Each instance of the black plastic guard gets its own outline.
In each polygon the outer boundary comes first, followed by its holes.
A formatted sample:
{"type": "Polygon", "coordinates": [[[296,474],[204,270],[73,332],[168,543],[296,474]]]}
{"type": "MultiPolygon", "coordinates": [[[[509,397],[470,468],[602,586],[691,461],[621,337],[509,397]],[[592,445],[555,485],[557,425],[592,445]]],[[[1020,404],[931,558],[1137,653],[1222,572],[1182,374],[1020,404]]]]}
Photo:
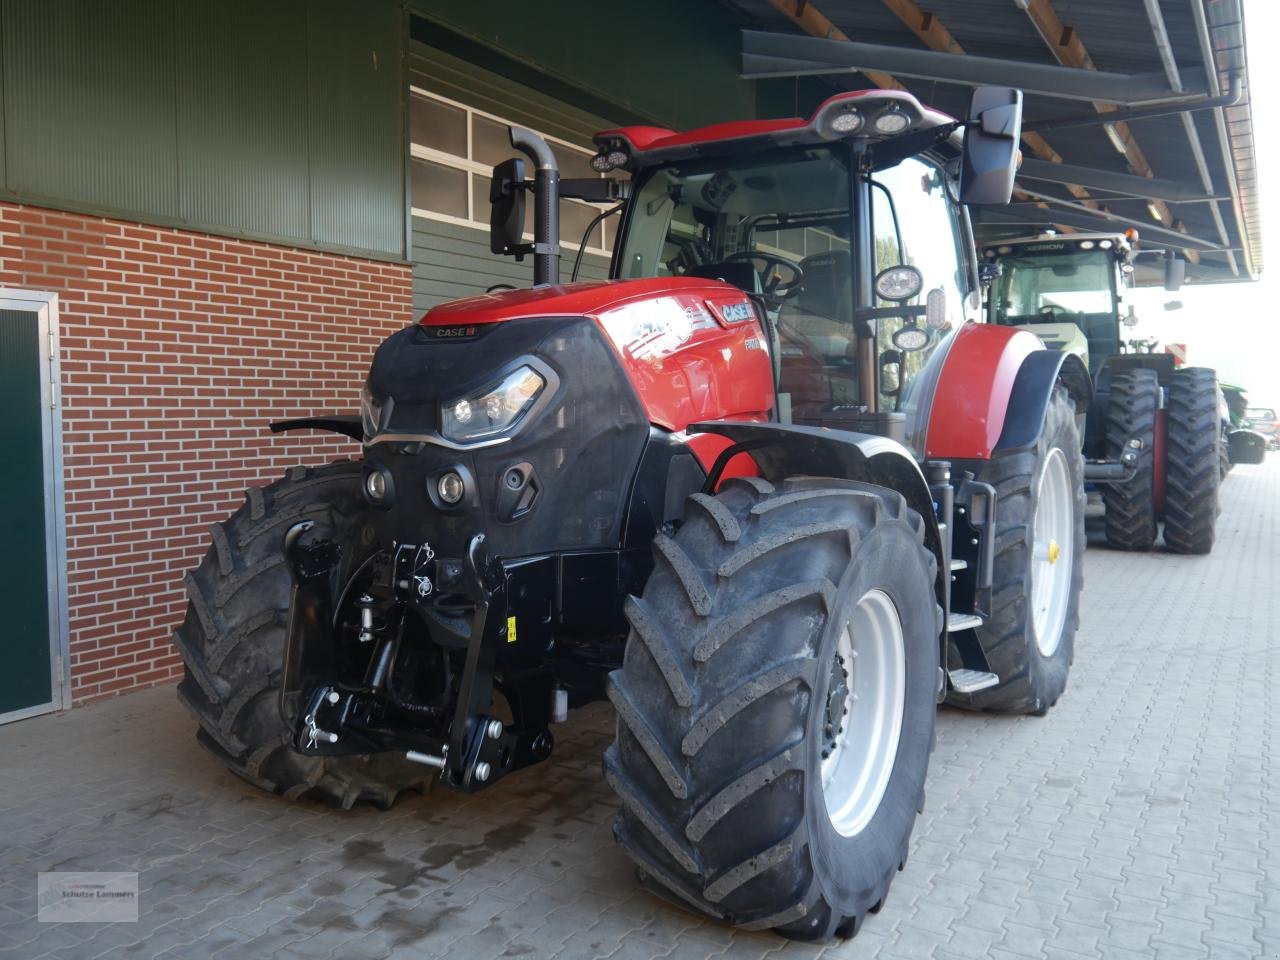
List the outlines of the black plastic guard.
{"type": "Polygon", "coordinates": [[[993,450],[993,455],[1029,450],[1038,441],[1055,385],[1061,381],[1074,403],[1077,415],[1085,415],[1092,402],[1092,386],[1086,367],[1076,355],[1047,349],[1033,352],[1022,362],[1012,388],[1002,431],[993,450]]]}

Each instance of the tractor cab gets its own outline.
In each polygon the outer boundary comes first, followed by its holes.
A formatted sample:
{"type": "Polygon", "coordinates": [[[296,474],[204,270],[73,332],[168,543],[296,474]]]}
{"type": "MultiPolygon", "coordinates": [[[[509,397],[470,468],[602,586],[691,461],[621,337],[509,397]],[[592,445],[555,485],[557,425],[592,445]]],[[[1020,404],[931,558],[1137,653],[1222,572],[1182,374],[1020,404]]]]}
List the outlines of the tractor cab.
{"type": "MultiPolygon", "coordinates": [[[[923,458],[918,379],[939,346],[977,315],[979,283],[973,236],[965,204],[1007,202],[1019,104],[1016,91],[987,87],[977,92],[969,121],[960,121],[925,107],[905,91],[856,91],[829,98],[809,118],[721,124],[685,133],[650,127],[626,127],[600,132],[591,166],[601,174],[630,173],[630,180],[557,180],[558,195],[590,200],[622,199],[620,228],[611,275],[615,283],[654,278],[693,278],[730,284],[747,297],[732,308],[736,320],[756,320],[765,334],[758,344],[771,358],[776,396],[773,415],[780,423],[868,432],[903,441],[923,458]]],[[[535,254],[535,286],[558,282],[558,266],[538,253],[558,246],[550,237],[523,244],[523,193],[542,196],[552,185],[523,181],[518,165],[496,168],[490,195],[495,201],[491,247],[496,253],[535,254]]],[[[545,177],[534,149],[513,129],[512,139],[545,177]]]]}
{"type": "Polygon", "coordinates": [[[1047,347],[1077,354],[1095,377],[1104,359],[1123,352],[1122,327],[1136,322],[1132,309],[1124,310],[1125,293],[1132,285],[1136,248],[1136,231],[1121,234],[1082,234],[1060,235],[1050,232],[1033,237],[1000,241],[984,247],[983,262],[999,265],[1000,272],[988,291],[987,310],[989,322],[1022,328],[1038,336],[1047,347]]]}

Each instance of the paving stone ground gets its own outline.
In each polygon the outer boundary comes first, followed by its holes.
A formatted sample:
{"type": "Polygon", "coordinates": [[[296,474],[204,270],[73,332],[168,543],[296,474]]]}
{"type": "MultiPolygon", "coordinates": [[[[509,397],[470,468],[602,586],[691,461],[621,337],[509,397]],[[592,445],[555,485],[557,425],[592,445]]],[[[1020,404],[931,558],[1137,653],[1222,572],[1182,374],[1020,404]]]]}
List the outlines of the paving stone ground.
{"type": "Polygon", "coordinates": [[[589,708],[560,730],[555,757],[476,797],[443,792],[402,802],[388,813],[365,808],[347,812],[285,802],[240,783],[194,744],[194,724],[167,688],[0,728],[0,956],[20,958],[461,958],[825,957],[1162,960],[1280,957],[1280,797],[1276,793],[1277,711],[1272,705],[1280,674],[1280,456],[1261,467],[1238,467],[1225,486],[1218,547],[1208,559],[1088,550],[1081,630],[1069,690],[1047,718],[995,718],[943,710],[929,780],[927,806],[885,907],[852,942],[805,946],[708,923],[644,894],[609,832],[614,803],[599,774],[599,755],[612,734],[609,707],[589,708]],[[53,870],[138,871],[141,917],[137,923],[36,923],[36,873],[53,870]]]}

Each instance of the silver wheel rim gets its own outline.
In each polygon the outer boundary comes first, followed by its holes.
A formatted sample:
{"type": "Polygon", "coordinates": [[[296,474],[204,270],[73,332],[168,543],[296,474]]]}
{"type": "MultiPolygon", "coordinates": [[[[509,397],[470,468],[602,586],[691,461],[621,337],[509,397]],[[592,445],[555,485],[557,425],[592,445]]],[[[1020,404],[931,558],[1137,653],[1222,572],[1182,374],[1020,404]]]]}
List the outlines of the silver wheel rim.
{"type": "Polygon", "coordinates": [[[881,590],[871,590],[862,597],[838,639],[832,683],[845,682],[844,696],[830,697],[822,709],[826,710],[821,776],[827,812],[836,832],[847,837],[857,834],[871,821],[883,798],[897,755],[905,704],[905,649],[901,622],[892,600],[881,590]]]}
{"type": "Polygon", "coordinates": [[[1074,507],[1070,472],[1065,454],[1056,446],[1049,453],[1039,479],[1033,530],[1034,536],[1031,565],[1031,624],[1037,647],[1044,658],[1052,656],[1061,642],[1069,602],[1074,560],[1074,507]]]}

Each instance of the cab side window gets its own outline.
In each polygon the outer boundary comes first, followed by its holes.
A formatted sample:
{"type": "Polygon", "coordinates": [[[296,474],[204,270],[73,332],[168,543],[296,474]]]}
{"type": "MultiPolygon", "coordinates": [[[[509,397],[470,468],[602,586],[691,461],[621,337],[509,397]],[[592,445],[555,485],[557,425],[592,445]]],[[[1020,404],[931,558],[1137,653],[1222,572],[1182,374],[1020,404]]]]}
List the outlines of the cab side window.
{"type": "MultiPolygon", "coordinates": [[[[947,324],[942,330],[929,329],[929,345],[924,349],[903,354],[899,376],[883,379],[880,389],[887,409],[899,408],[903,399],[897,387],[912,380],[939,341],[964,320],[964,301],[966,290],[966,262],[962,252],[962,234],[957,210],[946,193],[945,174],[931,163],[911,157],[896,166],[875,174],[875,182],[885,189],[874,188],[872,212],[877,271],[903,263],[920,269],[923,279],[920,295],[910,303],[923,305],[930,290],[941,289],[945,297],[947,324]]],[[[898,318],[878,321],[877,344],[882,358],[894,348],[891,336],[907,322],[898,318]]],[[[913,322],[924,329],[923,317],[913,322]]]]}

